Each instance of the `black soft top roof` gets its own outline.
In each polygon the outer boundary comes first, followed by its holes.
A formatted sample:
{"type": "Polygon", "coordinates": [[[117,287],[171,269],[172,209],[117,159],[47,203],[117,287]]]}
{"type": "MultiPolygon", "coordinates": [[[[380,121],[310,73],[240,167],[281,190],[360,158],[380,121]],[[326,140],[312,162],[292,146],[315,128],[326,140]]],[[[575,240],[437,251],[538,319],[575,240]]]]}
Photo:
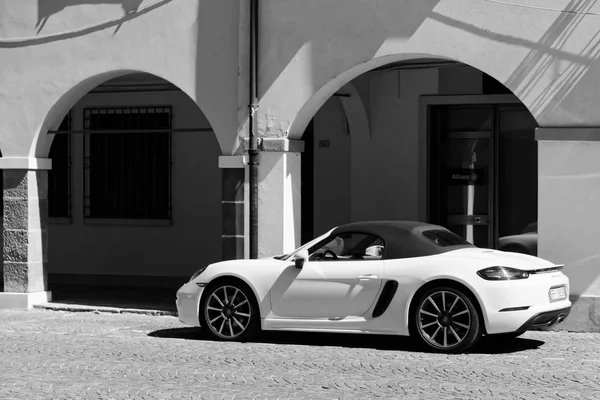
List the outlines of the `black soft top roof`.
{"type": "Polygon", "coordinates": [[[385,241],[385,250],[384,259],[391,259],[429,256],[463,248],[475,247],[473,245],[465,241],[464,244],[452,245],[439,245],[422,234],[426,231],[441,231],[455,237],[457,236],[445,228],[440,226],[422,222],[414,221],[366,221],[362,222],[356,222],[342,225],[334,229],[331,235],[354,232],[371,234],[379,237],[385,241]]]}

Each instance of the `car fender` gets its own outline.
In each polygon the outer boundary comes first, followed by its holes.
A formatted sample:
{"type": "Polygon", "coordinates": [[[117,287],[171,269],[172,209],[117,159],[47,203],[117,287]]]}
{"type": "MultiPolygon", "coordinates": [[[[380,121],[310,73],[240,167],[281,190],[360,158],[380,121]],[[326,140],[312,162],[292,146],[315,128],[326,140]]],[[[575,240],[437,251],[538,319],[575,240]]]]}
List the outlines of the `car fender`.
{"type": "Polygon", "coordinates": [[[482,315],[486,328],[489,324],[488,320],[486,307],[476,289],[466,280],[459,276],[455,275],[440,274],[438,275],[431,276],[424,280],[423,283],[409,294],[406,304],[405,315],[405,321],[406,326],[409,326],[410,316],[410,308],[413,302],[415,295],[425,286],[432,282],[444,280],[447,281],[453,281],[463,285],[475,296],[482,314],[482,315]]]}
{"type": "Polygon", "coordinates": [[[245,283],[252,291],[259,306],[261,318],[265,318],[271,311],[270,293],[270,289],[276,277],[288,264],[287,262],[271,259],[265,259],[261,260],[235,260],[238,262],[223,262],[210,265],[207,269],[197,280],[204,283],[208,286],[217,279],[228,277],[238,279],[245,283]]]}

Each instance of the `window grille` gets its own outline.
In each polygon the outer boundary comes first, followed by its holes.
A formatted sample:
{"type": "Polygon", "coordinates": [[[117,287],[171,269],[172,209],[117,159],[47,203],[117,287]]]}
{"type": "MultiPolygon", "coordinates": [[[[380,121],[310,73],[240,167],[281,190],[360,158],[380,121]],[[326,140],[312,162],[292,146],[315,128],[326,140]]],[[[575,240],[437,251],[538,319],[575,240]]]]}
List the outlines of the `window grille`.
{"type": "Polygon", "coordinates": [[[91,133],[84,136],[85,159],[84,188],[84,215],[88,218],[121,219],[171,219],[171,119],[172,113],[170,107],[148,107],[146,108],[96,108],[84,110],[85,131],[101,130],[102,133],[91,133]]]}
{"type": "MultiPolygon", "coordinates": [[[[49,154],[49,157],[52,161],[52,169],[48,171],[48,216],[51,218],[71,218],[71,146],[70,135],[66,134],[54,135],[49,154]]],[[[70,114],[66,115],[59,128],[59,131],[69,131],[71,123],[70,114]]]]}

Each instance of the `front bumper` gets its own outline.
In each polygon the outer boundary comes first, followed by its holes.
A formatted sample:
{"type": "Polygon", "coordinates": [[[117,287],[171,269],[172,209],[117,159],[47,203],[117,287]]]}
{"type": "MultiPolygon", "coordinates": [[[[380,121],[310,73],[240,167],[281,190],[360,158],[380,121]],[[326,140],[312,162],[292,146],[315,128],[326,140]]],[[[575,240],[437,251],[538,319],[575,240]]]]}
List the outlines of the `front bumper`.
{"type": "Polygon", "coordinates": [[[204,288],[199,286],[194,282],[188,282],[181,287],[177,292],[176,299],[176,304],[179,320],[183,323],[192,326],[200,326],[199,317],[199,309],[201,296],[204,288]]]}

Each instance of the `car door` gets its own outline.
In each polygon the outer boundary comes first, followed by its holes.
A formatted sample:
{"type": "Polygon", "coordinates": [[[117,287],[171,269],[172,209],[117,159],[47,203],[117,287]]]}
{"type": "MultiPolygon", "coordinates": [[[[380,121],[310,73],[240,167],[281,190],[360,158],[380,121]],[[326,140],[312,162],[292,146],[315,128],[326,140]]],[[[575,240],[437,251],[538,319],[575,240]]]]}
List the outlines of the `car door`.
{"type": "Polygon", "coordinates": [[[320,318],[337,319],[362,316],[369,310],[375,301],[382,284],[382,277],[384,270],[384,262],[381,257],[383,245],[381,240],[374,236],[362,233],[347,233],[328,238],[309,249],[309,259],[300,270],[292,264],[285,268],[272,287],[271,298],[273,316],[280,318],[296,318],[315,319],[320,318]]]}

